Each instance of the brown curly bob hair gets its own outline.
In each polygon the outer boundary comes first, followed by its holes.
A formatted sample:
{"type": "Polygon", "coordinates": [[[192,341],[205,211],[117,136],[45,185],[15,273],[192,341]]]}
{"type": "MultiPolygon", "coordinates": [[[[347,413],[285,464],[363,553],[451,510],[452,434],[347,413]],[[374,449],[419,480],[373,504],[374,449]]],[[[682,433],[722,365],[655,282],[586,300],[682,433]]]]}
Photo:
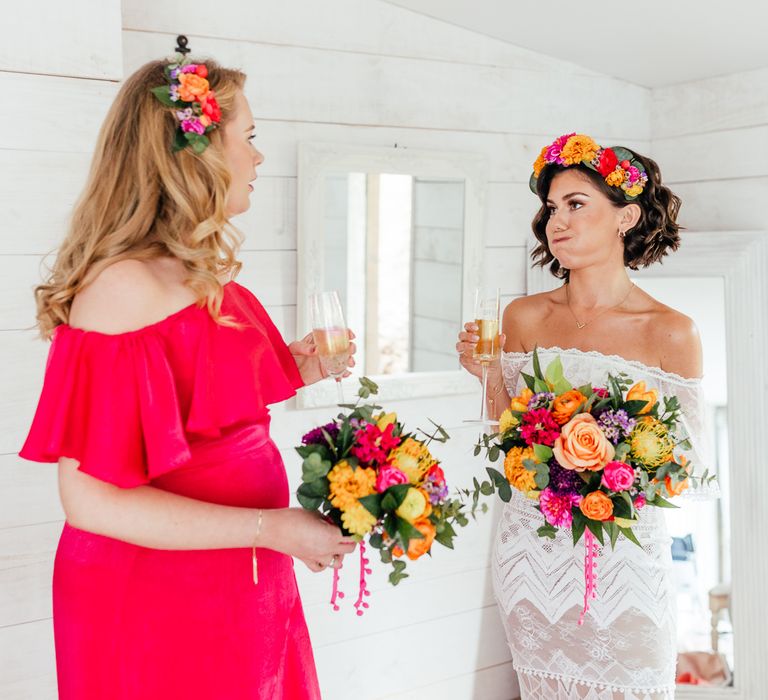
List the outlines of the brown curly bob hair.
{"type": "Polygon", "coordinates": [[[648,176],[648,181],[642,193],[632,202],[628,202],[620,188],[608,185],[599,173],[581,164],[566,167],[558,164],[548,164],[541,172],[536,183],[537,192],[542,204],[532,223],[532,228],[538,244],[530,255],[535,264],[542,267],[549,265],[550,272],[557,278],[568,280],[569,270],[561,266],[549,249],[546,234],[546,227],[550,216],[547,201],[551,184],[555,176],[563,171],[576,169],[582,174],[619,209],[631,203],[639,204],[641,215],[637,224],[626,232],[624,239],[624,265],[633,270],[648,266],[662,259],[671,250],[677,250],[680,243],[680,226],[676,223],[681,201],[670,189],[661,183],[660,169],[654,160],[632,152],[636,160],[642,164],[648,176]]]}

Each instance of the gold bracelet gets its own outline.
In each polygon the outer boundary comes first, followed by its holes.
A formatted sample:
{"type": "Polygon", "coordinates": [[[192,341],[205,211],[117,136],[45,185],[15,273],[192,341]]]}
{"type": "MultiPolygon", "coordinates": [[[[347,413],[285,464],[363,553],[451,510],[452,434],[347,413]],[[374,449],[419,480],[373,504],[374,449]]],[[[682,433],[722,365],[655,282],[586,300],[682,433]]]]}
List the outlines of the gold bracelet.
{"type": "MultiPolygon", "coordinates": [[[[252,549],[253,578],[254,584],[258,584],[258,566],[257,561],[256,546],[254,545],[252,549]]],[[[253,540],[257,540],[261,532],[263,519],[263,510],[259,508],[255,535],[253,540]]]]}

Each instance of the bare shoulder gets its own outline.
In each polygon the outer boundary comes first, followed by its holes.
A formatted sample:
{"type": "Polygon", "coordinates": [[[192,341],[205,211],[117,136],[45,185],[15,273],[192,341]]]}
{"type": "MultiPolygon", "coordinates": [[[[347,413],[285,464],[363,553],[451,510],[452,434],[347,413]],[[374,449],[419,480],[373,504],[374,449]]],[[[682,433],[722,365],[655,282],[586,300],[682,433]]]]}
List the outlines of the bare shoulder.
{"type": "Polygon", "coordinates": [[[76,296],[71,307],[69,322],[71,326],[109,334],[115,334],[136,330],[159,321],[195,301],[194,294],[179,281],[174,281],[167,271],[149,262],[131,259],[114,262],[103,270],[85,287],[76,296]]]}
{"type": "Polygon", "coordinates": [[[502,330],[506,337],[504,350],[508,352],[524,352],[525,348],[522,339],[524,330],[533,326],[542,318],[546,316],[552,303],[552,291],[515,298],[505,307],[502,320],[502,330]]]}
{"type": "Polygon", "coordinates": [[[651,335],[660,355],[660,365],[663,370],[688,378],[700,377],[703,371],[702,362],[702,347],[698,329],[694,321],[684,314],[672,308],[656,302],[658,306],[653,315],[651,335]]]}

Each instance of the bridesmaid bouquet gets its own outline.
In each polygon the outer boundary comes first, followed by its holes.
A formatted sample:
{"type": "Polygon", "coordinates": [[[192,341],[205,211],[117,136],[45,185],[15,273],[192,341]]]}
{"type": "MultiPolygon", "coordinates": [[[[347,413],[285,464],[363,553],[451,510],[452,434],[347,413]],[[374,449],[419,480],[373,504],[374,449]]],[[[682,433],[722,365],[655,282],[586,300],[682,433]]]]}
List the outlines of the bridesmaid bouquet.
{"type": "MultiPolygon", "coordinates": [[[[453,525],[465,526],[468,522],[459,499],[449,499],[449,490],[444,473],[429,449],[431,441],[446,442],[450,437],[441,426],[433,423],[434,431],[420,439],[406,430],[395,414],[384,412],[380,406],[360,402],[378,392],[377,385],[363,376],[356,404],[340,404],[344,410],[334,420],[305,434],[297,451],[302,458],[302,483],[297,492],[299,503],[308,510],[319,510],[323,515],[361,543],[361,593],[355,606],[362,615],[362,598],[366,593],[364,574],[371,572],[366,567],[364,540],[380,552],[382,562],[393,567],[388,579],[394,586],[408,576],[403,556],[413,561],[430,552],[434,541],[451,549],[456,532],[453,525]]],[[[337,583],[335,578],[332,603],[336,609],[337,583]]]]}
{"type": "Polygon", "coordinates": [[[613,548],[620,534],[640,546],[632,528],[642,507],[676,508],[668,499],[680,494],[696,481],[710,483],[715,477],[705,472],[701,478],[692,475],[692,465],[684,455],[675,455],[677,447],[690,448],[687,435],[683,434],[680,403],[675,396],[660,397],[655,389],[647,389],[645,382],[634,383],[626,374],[608,375],[605,387],[581,386],[575,389],[564,376],[561,359],[557,356],[542,373],[538,353],[533,351],[534,376],[522,374],[527,386],[502,414],[498,433],[483,436],[474,449],[476,457],[484,448],[491,462],[495,462],[503,455],[504,474],[493,468],[486,469],[491,481],[475,482],[473,510],[481,494],[489,495],[496,491],[504,502],[510,501],[512,486],[532,499],[545,522],[538,530],[539,536],[553,538],[559,528],[571,529],[574,545],[586,532],[603,544],[606,536],[613,548]]]}

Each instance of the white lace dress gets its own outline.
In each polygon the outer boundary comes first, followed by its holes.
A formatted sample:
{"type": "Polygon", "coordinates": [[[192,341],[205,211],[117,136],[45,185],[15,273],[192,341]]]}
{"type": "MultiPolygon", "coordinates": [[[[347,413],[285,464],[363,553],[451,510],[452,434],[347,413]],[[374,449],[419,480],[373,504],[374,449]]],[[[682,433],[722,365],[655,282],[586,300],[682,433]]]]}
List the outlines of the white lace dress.
{"type": "MultiPolygon", "coordinates": [[[[577,625],[584,601],[584,538],[574,547],[570,532],[560,532],[554,540],[539,537],[535,531],[544,523],[543,517],[521,493],[514,490],[512,499],[504,508],[494,549],[493,570],[494,587],[521,687],[522,700],[673,700],[676,660],[675,598],[671,581],[671,541],[661,508],[647,507],[640,512],[640,521],[633,529],[643,546],[642,550],[621,535],[613,551],[607,542],[597,557],[597,598],[592,601],[583,626],[577,625]]],[[[699,380],[687,379],[619,357],[568,349],[551,348],[539,351],[542,368],[559,353],[567,378],[576,386],[589,383],[603,387],[608,373],[623,372],[666,395],[677,395],[683,407],[683,421],[694,446],[689,456],[700,474],[707,465],[699,456],[708,454],[705,441],[703,401],[699,380]]],[[[531,353],[502,353],[505,384],[512,397],[524,387],[520,372],[532,373],[531,353]]]]}

